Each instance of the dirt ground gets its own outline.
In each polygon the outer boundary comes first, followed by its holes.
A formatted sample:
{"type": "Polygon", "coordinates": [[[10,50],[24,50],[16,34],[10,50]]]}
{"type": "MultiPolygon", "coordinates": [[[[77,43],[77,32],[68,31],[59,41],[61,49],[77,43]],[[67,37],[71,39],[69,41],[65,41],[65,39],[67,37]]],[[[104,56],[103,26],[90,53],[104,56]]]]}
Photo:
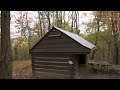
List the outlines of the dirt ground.
{"type": "MultiPolygon", "coordinates": [[[[31,61],[29,60],[17,60],[13,62],[13,79],[53,79],[46,76],[44,78],[43,76],[38,78],[38,77],[33,76],[32,73],[31,61]]],[[[78,75],[78,79],[120,79],[120,75],[110,74],[107,73],[106,75],[106,73],[96,72],[91,71],[90,68],[86,67],[80,67],[80,71],[79,69],[80,74],[78,75]]],[[[114,68],[117,68],[115,67],[119,68],[120,66],[120,65],[113,65],[114,68]]]]}
{"type": "Polygon", "coordinates": [[[43,76],[44,75],[38,76],[36,76],[32,75],[32,71],[31,60],[15,60],[13,63],[13,72],[12,73],[13,79],[52,79],[52,78],[45,75],[43,76]]]}
{"type": "Polygon", "coordinates": [[[31,79],[32,75],[31,61],[29,60],[17,60],[13,62],[13,74],[12,72],[13,76],[13,79],[31,79]]]}

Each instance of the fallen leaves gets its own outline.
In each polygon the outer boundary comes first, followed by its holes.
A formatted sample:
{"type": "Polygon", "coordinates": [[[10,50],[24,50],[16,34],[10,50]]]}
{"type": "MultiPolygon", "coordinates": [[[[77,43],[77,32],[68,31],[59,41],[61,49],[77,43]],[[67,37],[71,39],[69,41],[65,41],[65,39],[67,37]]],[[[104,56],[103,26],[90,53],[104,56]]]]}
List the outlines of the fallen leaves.
{"type": "Polygon", "coordinates": [[[31,64],[31,60],[17,60],[13,62],[13,69],[12,76],[13,74],[13,79],[30,79],[32,75],[32,69],[31,64]]]}

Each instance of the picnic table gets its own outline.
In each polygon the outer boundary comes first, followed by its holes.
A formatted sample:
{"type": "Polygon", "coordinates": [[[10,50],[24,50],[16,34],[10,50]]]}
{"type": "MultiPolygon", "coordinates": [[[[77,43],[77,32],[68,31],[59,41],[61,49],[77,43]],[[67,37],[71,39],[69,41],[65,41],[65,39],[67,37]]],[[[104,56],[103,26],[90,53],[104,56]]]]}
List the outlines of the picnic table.
{"type": "Polygon", "coordinates": [[[99,61],[97,62],[89,62],[88,65],[89,65],[94,69],[101,69],[99,70],[104,69],[109,70],[109,67],[110,69],[112,65],[107,61],[99,61]]]}

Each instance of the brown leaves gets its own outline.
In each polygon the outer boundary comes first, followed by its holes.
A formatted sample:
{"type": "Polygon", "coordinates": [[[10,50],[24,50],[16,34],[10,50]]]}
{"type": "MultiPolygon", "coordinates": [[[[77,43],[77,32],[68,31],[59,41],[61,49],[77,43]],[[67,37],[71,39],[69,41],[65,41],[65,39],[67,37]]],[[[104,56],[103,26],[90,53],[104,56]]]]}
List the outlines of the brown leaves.
{"type": "Polygon", "coordinates": [[[32,75],[31,62],[30,60],[17,60],[13,62],[13,74],[12,72],[13,76],[13,79],[27,79],[31,78],[32,75]]]}
{"type": "Polygon", "coordinates": [[[51,79],[51,77],[49,77],[46,75],[34,75],[33,77],[32,73],[32,69],[31,60],[17,60],[13,62],[13,70],[12,75],[13,79],[51,79]]]}

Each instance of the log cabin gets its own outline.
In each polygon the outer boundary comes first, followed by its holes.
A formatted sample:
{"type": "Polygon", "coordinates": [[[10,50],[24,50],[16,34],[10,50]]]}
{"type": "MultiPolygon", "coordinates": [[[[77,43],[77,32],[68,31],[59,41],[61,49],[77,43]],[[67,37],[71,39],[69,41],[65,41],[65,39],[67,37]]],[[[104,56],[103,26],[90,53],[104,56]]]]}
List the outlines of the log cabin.
{"type": "Polygon", "coordinates": [[[32,62],[32,70],[33,74],[42,75],[40,74],[54,75],[59,78],[66,78],[64,79],[71,78],[75,78],[75,76],[78,72],[79,65],[83,64],[87,64],[87,55],[90,54],[91,51],[95,49],[95,45],[94,45],[81,37],[78,35],[67,31],[57,27],[53,26],[46,34],[43,38],[42,38],[34,45],[30,51],[32,62]]]}

